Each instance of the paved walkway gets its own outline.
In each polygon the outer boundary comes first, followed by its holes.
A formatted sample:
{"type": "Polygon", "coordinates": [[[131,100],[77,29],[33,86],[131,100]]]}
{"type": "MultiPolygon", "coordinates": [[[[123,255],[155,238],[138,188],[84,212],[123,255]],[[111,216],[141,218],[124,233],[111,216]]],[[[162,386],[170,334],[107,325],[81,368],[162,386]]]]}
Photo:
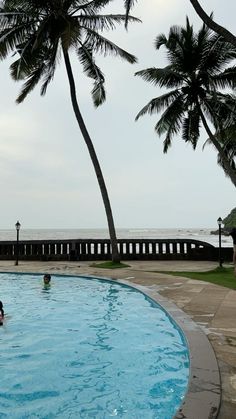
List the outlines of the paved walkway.
{"type": "Polygon", "coordinates": [[[168,298],[190,316],[204,331],[207,335],[214,349],[219,365],[222,383],[222,402],[220,412],[218,416],[219,419],[232,419],[236,418],[236,291],[201,281],[194,280],[157,273],[154,271],[163,271],[167,270],[171,271],[206,271],[214,268],[218,265],[214,262],[168,261],[136,261],[128,262],[130,268],[111,270],[94,268],[90,267],[91,262],[20,262],[18,266],[14,266],[12,261],[0,261],[0,272],[43,272],[66,274],[93,275],[103,277],[107,277],[115,279],[125,279],[138,284],[144,285],[152,290],[168,298]]]}

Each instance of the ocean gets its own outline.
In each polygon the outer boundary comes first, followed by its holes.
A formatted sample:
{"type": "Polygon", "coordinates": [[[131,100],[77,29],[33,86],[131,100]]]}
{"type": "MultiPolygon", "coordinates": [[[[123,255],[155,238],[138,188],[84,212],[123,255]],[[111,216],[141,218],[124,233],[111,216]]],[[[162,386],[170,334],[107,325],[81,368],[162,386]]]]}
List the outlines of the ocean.
{"type": "MultiPolygon", "coordinates": [[[[172,229],[136,228],[138,229],[132,228],[130,229],[117,229],[117,238],[127,239],[131,238],[136,239],[146,238],[161,239],[165,238],[168,239],[174,238],[175,239],[181,238],[182,239],[192,239],[204,241],[218,247],[219,243],[219,239],[218,234],[214,235],[210,233],[218,228],[206,229],[197,229],[193,228],[183,229],[172,229]]],[[[25,229],[22,227],[19,234],[20,240],[29,240],[64,239],[83,239],[92,238],[96,239],[103,238],[109,238],[108,229],[25,229]]],[[[16,231],[12,229],[13,230],[0,230],[0,241],[5,240],[16,240],[16,231]]],[[[232,237],[222,235],[222,246],[227,247],[232,247],[232,237]]]]}

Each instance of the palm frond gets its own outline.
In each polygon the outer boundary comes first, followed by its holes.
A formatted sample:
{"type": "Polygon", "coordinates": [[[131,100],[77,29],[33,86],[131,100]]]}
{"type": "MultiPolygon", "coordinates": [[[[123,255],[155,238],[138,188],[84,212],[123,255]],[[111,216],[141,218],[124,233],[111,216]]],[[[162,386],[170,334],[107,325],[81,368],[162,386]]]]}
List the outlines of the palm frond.
{"type": "Polygon", "coordinates": [[[187,111],[189,112],[188,113],[187,117],[183,119],[182,130],[182,137],[185,142],[190,142],[195,150],[197,143],[200,135],[199,127],[200,129],[200,117],[199,113],[196,108],[192,110],[187,111]]]}
{"type": "MultiPolygon", "coordinates": [[[[82,26],[86,28],[94,30],[103,32],[104,31],[114,30],[115,29],[117,25],[124,23],[126,20],[126,16],[124,15],[114,15],[110,14],[112,15],[81,15],[77,17],[76,17],[81,25],[82,26]]],[[[134,23],[139,23],[142,21],[141,20],[132,16],[128,16],[128,21],[134,23]]]]}
{"type": "Polygon", "coordinates": [[[177,87],[181,86],[183,83],[183,76],[177,72],[173,70],[172,66],[167,66],[167,67],[160,69],[162,68],[150,68],[136,72],[135,75],[142,77],[145,81],[150,82],[155,85],[162,87],[170,88],[177,87]]]}
{"type": "Polygon", "coordinates": [[[207,72],[209,74],[214,75],[219,73],[223,71],[228,63],[235,59],[236,55],[236,48],[230,44],[224,41],[224,40],[221,36],[213,34],[210,32],[207,39],[205,39],[203,44],[199,45],[199,48],[201,59],[199,62],[199,71],[207,72]]]}
{"type": "Polygon", "coordinates": [[[159,136],[160,136],[166,132],[170,132],[173,134],[171,135],[177,134],[180,129],[181,125],[185,112],[185,110],[182,102],[181,97],[177,97],[165,111],[157,123],[155,127],[155,130],[159,136]]]}
{"type": "Polygon", "coordinates": [[[137,120],[142,116],[148,113],[148,114],[153,115],[151,114],[157,113],[164,108],[165,108],[171,105],[176,99],[180,97],[182,98],[182,96],[181,92],[177,89],[175,90],[170,92],[153,99],[143,108],[141,110],[137,115],[135,119],[136,120],[137,120]]]}
{"type": "Polygon", "coordinates": [[[129,14],[131,9],[137,0],[124,0],[124,3],[126,11],[126,17],[125,24],[126,28],[128,26],[129,18],[129,14]]]}
{"type": "Polygon", "coordinates": [[[160,136],[165,133],[166,133],[165,140],[164,138],[163,145],[163,153],[167,153],[172,144],[172,140],[174,136],[178,133],[184,116],[184,111],[179,109],[179,113],[176,113],[175,116],[172,114],[170,114],[168,109],[167,109],[158,122],[155,127],[156,132],[160,136]]]}
{"type": "Polygon", "coordinates": [[[220,92],[216,92],[215,91],[207,95],[201,105],[204,112],[211,121],[216,129],[217,130],[223,128],[227,128],[234,125],[236,120],[236,99],[235,95],[229,94],[224,94],[220,92]]]}
{"type": "Polygon", "coordinates": [[[45,63],[45,69],[44,74],[45,72],[44,81],[41,87],[41,95],[43,96],[46,94],[47,88],[50,82],[53,80],[56,68],[57,62],[59,61],[58,56],[59,52],[58,51],[59,41],[58,43],[53,45],[53,47],[48,55],[48,58],[45,63]]]}
{"type": "Polygon", "coordinates": [[[0,59],[5,59],[9,54],[10,53],[15,51],[18,47],[18,45],[25,41],[25,39],[27,36],[27,31],[30,31],[31,27],[30,23],[29,25],[21,24],[22,25],[14,26],[11,28],[0,29],[0,59]]]}
{"type": "Polygon", "coordinates": [[[162,46],[167,44],[167,39],[165,35],[166,34],[161,34],[159,35],[155,38],[154,45],[156,49],[158,49],[162,46]]]}
{"type": "Polygon", "coordinates": [[[91,92],[93,100],[94,106],[97,107],[101,105],[106,99],[106,94],[104,84],[104,83],[100,78],[100,81],[95,81],[94,84],[93,88],[91,92]]]}
{"type": "Polygon", "coordinates": [[[113,55],[118,56],[123,59],[132,64],[137,62],[137,60],[135,56],[129,53],[118,46],[117,45],[101,35],[92,30],[86,28],[87,38],[85,42],[88,42],[92,47],[94,52],[97,53],[102,53],[105,57],[108,53],[113,55]]]}
{"type": "Polygon", "coordinates": [[[20,93],[16,100],[17,103],[22,103],[27,96],[35,87],[38,83],[42,76],[44,72],[44,65],[41,65],[41,67],[39,67],[32,71],[30,76],[29,76],[24,84],[20,93]]]}
{"type": "Polygon", "coordinates": [[[30,39],[23,45],[19,46],[21,52],[20,54],[20,58],[13,62],[10,66],[10,72],[12,77],[14,81],[22,80],[26,77],[28,76],[28,75],[35,66],[35,60],[32,62],[31,50],[32,46],[32,40],[30,39]]]}
{"type": "Polygon", "coordinates": [[[235,88],[236,84],[236,66],[231,66],[233,67],[229,67],[222,72],[219,73],[210,77],[210,84],[212,88],[219,89],[231,88],[231,89],[235,88]]]}
{"type": "Polygon", "coordinates": [[[109,4],[109,3],[114,0],[93,0],[89,1],[85,0],[87,1],[78,1],[76,2],[70,1],[67,3],[69,4],[64,6],[68,9],[68,13],[72,16],[76,14],[81,11],[86,12],[86,14],[95,14],[109,4]]]}
{"type": "Polygon", "coordinates": [[[41,48],[36,50],[33,47],[35,41],[35,37],[33,36],[27,39],[26,39],[25,43],[19,44],[17,50],[20,58],[10,65],[10,69],[12,78],[17,81],[19,80],[23,80],[24,78],[28,78],[32,71],[36,68],[42,65],[46,68],[47,64],[45,63],[50,61],[51,49],[46,45],[41,46],[41,48]]]}
{"type": "Polygon", "coordinates": [[[82,63],[85,74],[90,78],[94,79],[94,86],[91,93],[92,93],[93,102],[96,107],[100,105],[105,101],[106,97],[104,85],[105,80],[103,75],[99,67],[95,63],[93,56],[92,49],[91,45],[89,43],[85,43],[79,48],[77,52],[81,63],[82,63]]]}

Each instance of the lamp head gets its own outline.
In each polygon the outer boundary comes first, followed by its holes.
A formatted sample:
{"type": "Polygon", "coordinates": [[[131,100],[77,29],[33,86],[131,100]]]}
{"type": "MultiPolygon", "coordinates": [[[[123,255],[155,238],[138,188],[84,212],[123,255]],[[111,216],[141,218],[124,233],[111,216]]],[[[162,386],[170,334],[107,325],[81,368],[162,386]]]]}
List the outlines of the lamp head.
{"type": "Polygon", "coordinates": [[[15,225],[16,230],[19,231],[21,226],[20,222],[18,220],[17,223],[15,225]]]}
{"type": "Polygon", "coordinates": [[[221,226],[222,225],[222,221],[223,221],[221,217],[219,217],[217,221],[218,225],[221,226]]]}

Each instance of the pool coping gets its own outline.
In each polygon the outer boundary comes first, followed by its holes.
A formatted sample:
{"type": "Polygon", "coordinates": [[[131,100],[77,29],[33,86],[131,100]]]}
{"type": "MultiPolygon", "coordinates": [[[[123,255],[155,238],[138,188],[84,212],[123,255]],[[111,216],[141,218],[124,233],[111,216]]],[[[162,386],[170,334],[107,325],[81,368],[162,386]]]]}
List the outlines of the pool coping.
{"type": "MultiPolygon", "coordinates": [[[[196,323],[183,311],[168,299],[159,294],[156,290],[152,290],[147,286],[137,284],[125,279],[114,279],[97,275],[61,273],[53,273],[53,276],[81,277],[91,279],[98,279],[116,283],[136,289],[157,303],[168,313],[183,332],[188,344],[190,356],[190,370],[188,386],[183,402],[172,419],[194,419],[198,418],[205,419],[216,419],[219,412],[221,401],[221,385],[219,367],[214,351],[206,335],[196,323]]],[[[0,273],[35,275],[42,275],[37,272],[7,272],[5,271],[0,273]]]]}

